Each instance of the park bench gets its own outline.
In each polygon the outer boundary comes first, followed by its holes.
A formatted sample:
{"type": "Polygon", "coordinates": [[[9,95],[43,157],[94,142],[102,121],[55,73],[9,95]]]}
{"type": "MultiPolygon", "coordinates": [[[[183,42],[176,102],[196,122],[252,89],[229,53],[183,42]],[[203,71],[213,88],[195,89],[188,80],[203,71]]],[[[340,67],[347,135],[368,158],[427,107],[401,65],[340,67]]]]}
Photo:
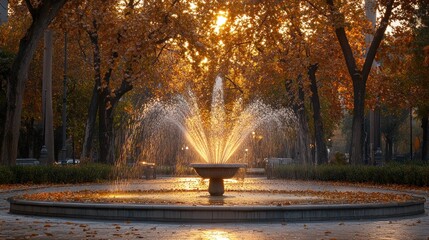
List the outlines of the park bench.
{"type": "Polygon", "coordinates": [[[33,158],[19,158],[17,159],[16,160],[16,165],[25,166],[30,166],[39,165],[40,163],[37,159],[33,158]]]}
{"type": "Polygon", "coordinates": [[[267,158],[263,161],[265,161],[265,168],[268,180],[269,179],[274,178],[273,173],[274,168],[284,165],[288,165],[293,164],[296,162],[291,158],[267,158]]]}
{"type": "Polygon", "coordinates": [[[146,179],[151,179],[149,178],[156,179],[156,167],[155,163],[141,162],[140,161],[140,166],[141,166],[143,170],[143,174],[146,179]]]}

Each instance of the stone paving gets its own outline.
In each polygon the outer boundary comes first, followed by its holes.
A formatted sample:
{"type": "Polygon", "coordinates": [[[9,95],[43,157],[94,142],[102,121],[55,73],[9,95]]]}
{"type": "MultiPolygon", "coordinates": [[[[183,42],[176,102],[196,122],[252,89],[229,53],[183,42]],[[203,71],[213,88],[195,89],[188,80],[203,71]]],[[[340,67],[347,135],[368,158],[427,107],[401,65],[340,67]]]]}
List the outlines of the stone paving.
{"type": "MultiPolygon", "coordinates": [[[[110,189],[118,187],[107,184],[85,184],[76,186],[38,186],[28,189],[0,190],[0,239],[136,239],[211,239],[215,240],[232,239],[332,239],[429,239],[429,201],[426,202],[426,214],[413,217],[376,220],[316,222],[279,223],[225,223],[221,224],[185,223],[127,222],[92,220],[85,220],[14,215],[8,213],[9,205],[6,199],[12,196],[33,192],[57,191],[91,189],[110,189]]],[[[269,180],[261,178],[246,178],[245,180],[227,184],[237,184],[244,188],[289,189],[308,189],[319,190],[400,192],[388,189],[341,184],[342,185],[317,182],[303,181],[269,180]]],[[[178,188],[192,188],[201,182],[196,178],[162,178],[164,179],[133,181],[128,184],[122,184],[120,188],[163,189],[178,188]]],[[[429,191],[401,190],[406,192],[425,197],[429,199],[429,191]]]]}

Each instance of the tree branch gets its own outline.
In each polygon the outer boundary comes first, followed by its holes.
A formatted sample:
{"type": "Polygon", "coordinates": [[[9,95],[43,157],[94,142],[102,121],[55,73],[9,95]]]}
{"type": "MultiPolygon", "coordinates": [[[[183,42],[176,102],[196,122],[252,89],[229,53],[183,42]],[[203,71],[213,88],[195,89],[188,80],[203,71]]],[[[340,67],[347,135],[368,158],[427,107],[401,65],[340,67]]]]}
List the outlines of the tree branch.
{"type": "Polygon", "coordinates": [[[133,89],[133,86],[129,80],[129,77],[125,77],[122,81],[120,86],[116,89],[114,91],[114,95],[113,99],[111,99],[112,106],[116,105],[116,104],[124,94],[133,89]]]}
{"type": "Polygon", "coordinates": [[[328,18],[329,17],[325,14],[324,14],[322,10],[315,5],[315,4],[308,0],[305,0],[306,4],[307,3],[320,14],[323,16],[328,18]]]}
{"type": "Polygon", "coordinates": [[[233,80],[226,76],[223,77],[233,84],[233,85],[241,94],[245,93],[243,91],[233,80]]]}
{"type": "Polygon", "coordinates": [[[336,21],[340,14],[338,10],[334,5],[333,0],[327,0],[327,5],[328,3],[330,13],[332,16],[331,20],[334,28],[335,28],[335,32],[343,53],[350,76],[354,76],[356,74],[360,74],[356,64],[356,62],[350,45],[344,28],[344,24],[339,25],[336,21]]]}
{"type": "Polygon", "coordinates": [[[363,78],[365,81],[368,77],[372,67],[377,51],[378,47],[380,46],[381,42],[384,37],[384,34],[389,22],[389,20],[391,16],[393,8],[394,0],[390,0],[387,4],[385,13],[380,23],[380,25],[376,31],[374,35],[374,37],[368,50],[362,71],[363,78]]]}
{"type": "Polygon", "coordinates": [[[35,8],[34,7],[31,2],[30,0],[25,0],[26,5],[33,19],[34,19],[36,14],[37,14],[37,9],[35,8]]]}
{"type": "Polygon", "coordinates": [[[167,44],[164,44],[157,55],[156,59],[154,60],[152,64],[155,64],[158,60],[164,49],[166,48],[167,44]]]}

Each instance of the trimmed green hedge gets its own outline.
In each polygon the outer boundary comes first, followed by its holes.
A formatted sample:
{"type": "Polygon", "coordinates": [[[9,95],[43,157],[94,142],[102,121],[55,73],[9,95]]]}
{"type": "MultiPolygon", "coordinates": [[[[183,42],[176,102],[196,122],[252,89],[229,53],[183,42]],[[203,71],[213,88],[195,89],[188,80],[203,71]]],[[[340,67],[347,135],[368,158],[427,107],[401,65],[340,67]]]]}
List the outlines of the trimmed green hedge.
{"type": "MultiPolygon", "coordinates": [[[[429,186],[429,165],[409,165],[391,164],[382,167],[368,166],[334,165],[322,165],[318,166],[298,165],[284,165],[273,169],[273,177],[287,179],[313,180],[332,181],[355,182],[361,183],[365,182],[383,184],[398,184],[420,186],[429,186]]],[[[140,176],[140,172],[131,174],[126,171],[120,170],[114,166],[101,164],[79,164],[81,165],[53,166],[0,166],[0,184],[20,184],[31,183],[35,184],[50,183],[74,183],[97,182],[108,180],[113,180],[119,178],[132,178],[140,176]]],[[[158,174],[194,174],[193,170],[189,168],[178,169],[171,167],[160,166],[156,168],[158,174]]]]}
{"type": "MultiPolygon", "coordinates": [[[[97,182],[108,180],[125,179],[132,179],[141,178],[143,175],[144,168],[123,166],[117,167],[111,165],[101,164],[80,164],[78,165],[72,165],[32,166],[0,166],[0,184],[21,184],[30,183],[34,184],[53,183],[74,183],[97,182]]],[[[194,169],[187,167],[157,166],[156,171],[158,175],[195,175],[194,169]]]]}
{"type": "Polygon", "coordinates": [[[429,165],[408,165],[392,164],[381,167],[377,166],[362,166],[340,165],[323,165],[317,166],[295,165],[286,165],[277,167],[273,169],[273,176],[277,178],[290,179],[310,180],[335,181],[356,182],[361,183],[365,182],[383,184],[398,184],[420,186],[429,186],[429,165]]]}
{"type": "Polygon", "coordinates": [[[4,166],[0,166],[0,184],[18,184],[31,183],[35,184],[48,183],[73,183],[96,182],[113,179],[115,178],[113,166],[100,164],[81,164],[83,165],[51,166],[14,166],[10,167],[4,166]]]}

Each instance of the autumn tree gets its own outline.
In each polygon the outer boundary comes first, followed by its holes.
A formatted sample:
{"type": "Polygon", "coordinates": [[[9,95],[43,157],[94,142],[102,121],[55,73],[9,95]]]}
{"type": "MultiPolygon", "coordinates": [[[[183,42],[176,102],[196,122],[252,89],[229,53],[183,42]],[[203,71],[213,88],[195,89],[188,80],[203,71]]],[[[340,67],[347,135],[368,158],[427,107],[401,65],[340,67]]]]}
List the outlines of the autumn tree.
{"type": "MultiPolygon", "coordinates": [[[[245,92],[249,91],[254,94],[264,94],[274,103],[287,105],[294,108],[299,120],[298,149],[300,161],[304,163],[311,163],[309,145],[314,145],[310,137],[310,126],[317,140],[319,163],[328,162],[327,153],[324,144],[323,122],[329,123],[328,117],[322,118],[322,112],[330,112],[337,114],[342,110],[338,101],[338,89],[341,85],[343,79],[339,60],[338,49],[331,44],[333,36],[326,28],[326,20],[320,17],[310,4],[296,2],[284,2],[266,1],[251,3],[230,3],[223,12],[224,17],[228,19],[223,26],[218,29],[219,35],[215,40],[221,43],[219,52],[221,66],[235,70],[225,73],[232,80],[239,81],[241,88],[245,92]],[[316,79],[316,69],[320,65],[320,79],[316,79]],[[329,67],[338,69],[338,73],[329,72],[329,67]],[[318,89],[323,97],[319,98],[318,89]],[[240,80],[241,73],[245,81],[240,80]],[[331,107],[326,106],[329,101],[331,107]],[[308,120],[313,116],[313,121],[308,120]]],[[[335,124],[330,123],[328,129],[332,129],[335,124]]]]}
{"type": "MultiPolygon", "coordinates": [[[[7,84],[7,80],[12,63],[14,56],[13,54],[8,52],[1,49],[0,50],[0,126],[3,126],[5,122],[5,117],[6,117],[4,113],[6,113],[6,98],[7,84]]],[[[0,139],[2,139],[3,135],[3,127],[1,127],[0,132],[0,139]]]]}
{"type": "Polygon", "coordinates": [[[421,126],[423,131],[422,142],[422,148],[421,161],[428,161],[429,153],[429,104],[425,98],[429,93],[429,85],[428,81],[429,69],[429,3],[426,1],[419,1],[417,12],[417,22],[415,32],[415,39],[412,45],[413,47],[413,63],[409,66],[415,66],[415,68],[410,69],[410,75],[413,79],[413,81],[416,85],[417,92],[416,95],[417,99],[415,101],[417,108],[417,112],[418,116],[421,120],[421,126]]]}
{"type": "Polygon", "coordinates": [[[13,63],[11,69],[8,79],[7,96],[7,103],[6,118],[4,128],[4,134],[2,142],[1,163],[7,165],[14,165],[16,160],[20,125],[21,123],[21,118],[23,95],[26,81],[28,77],[28,72],[31,60],[36,49],[37,45],[45,30],[55,17],[66,2],[66,0],[49,0],[37,1],[25,0],[27,8],[32,18],[32,22],[25,35],[20,41],[19,48],[13,63]]]}
{"type": "Polygon", "coordinates": [[[427,82],[428,69],[424,67],[424,46],[429,43],[427,16],[428,7],[426,1],[418,1],[418,7],[414,8],[414,14],[406,21],[402,21],[401,24],[392,28],[392,32],[386,36],[384,45],[380,48],[379,57],[382,63],[380,78],[378,84],[378,95],[381,103],[393,114],[398,116],[397,112],[402,109],[408,111],[415,109],[417,116],[421,121],[421,126],[423,131],[422,142],[422,160],[427,159],[427,125],[428,107],[427,102],[423,96],[428,95],[428,80],[427,82]]]}
{"type": "Polygon", "coordinates": [[[115,109],[122,97],[134,87],[134,83],[149,81],[152,71],[166,48],[174,43],[173,39],[184,38],[191,38],[192,34],[190,29],[194,24],[194,19],[185,10],[189,8],[189,3],[177,1],[168,1],[164,2],[156,1],[111,1],[93,1],[83,3],[76,8],[73,16],[79,24],[80,29],[88,36],[92,47],[92,62],[94,74],[94,84],[92,100],[88,113],[87,129],[81,158],[87,157],[90,150],[89,144],[92,140],[91,134],[95,127],[95,120],[98,114],[99,152],[100,162],[115,163],[114,124],[115,109]]]}
{"type": "Polygon", "coordinates": [[[364,126],[366,88],[368,79],[372,69],[376,55],[384,36],[389,23],[393,19],[404,19],[413,7],[413,1],[404,1],[394,0],[380,1],[375,7],[382,14],[374,31],[371,31],[369,27],[366,32],[372,34],[373,38],[365,53],[363,64],[359,64],[359,59],[362,58],[363,52],[352,47],[351,35],[348,30],[356,27],[356,23],[361,21],[355,21],[357,17],[363,18],[363,12],[359,15],[352,15],[350,10],[356,8],[358,9],[362,7],[361,2],[353,1],[341,3],[333,0],[326,0],[327,7],[326,11],[332,27],[337,37],[338,42],[341,47],[349,74],[353,84],[353,113],[352,136],[350,155],[352,164],[359,164],[363,163],[364,126]]]}

